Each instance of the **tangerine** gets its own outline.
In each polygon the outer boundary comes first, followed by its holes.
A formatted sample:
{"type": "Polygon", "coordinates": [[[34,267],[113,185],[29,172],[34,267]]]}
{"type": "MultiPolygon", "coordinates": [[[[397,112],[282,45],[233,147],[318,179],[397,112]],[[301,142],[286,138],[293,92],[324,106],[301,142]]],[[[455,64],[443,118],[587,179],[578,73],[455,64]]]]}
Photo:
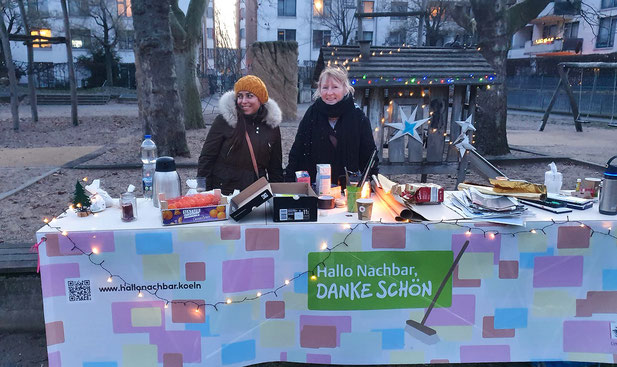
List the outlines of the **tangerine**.
{"type": "Polygon", "coordinates": [[[217,217],[219,213],[216,209],[211,209],[209,213],[210,217],[214,218],[218,218],[217,217]]]}
{"type": "Polygon", "coordinates": [[[217,218],[221,220],[226,218],[226,213],[223,211],[219,212],[218,211],[217,218]]]}

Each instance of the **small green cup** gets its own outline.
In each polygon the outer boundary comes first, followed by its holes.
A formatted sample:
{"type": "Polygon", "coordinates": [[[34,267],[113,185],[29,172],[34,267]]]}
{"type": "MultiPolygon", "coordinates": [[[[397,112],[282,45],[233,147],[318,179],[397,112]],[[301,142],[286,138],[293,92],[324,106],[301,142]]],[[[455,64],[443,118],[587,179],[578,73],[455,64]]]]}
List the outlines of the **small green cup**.
{"type": "Polygon", "coordinates": [[[346,192],[347,206],[348,212],[355,213],[357,212],[357,209],[356,200],[360,198],[361,196],[361,187],[358,187],[354,185],[350,185],[346,186],[346,192]]]}

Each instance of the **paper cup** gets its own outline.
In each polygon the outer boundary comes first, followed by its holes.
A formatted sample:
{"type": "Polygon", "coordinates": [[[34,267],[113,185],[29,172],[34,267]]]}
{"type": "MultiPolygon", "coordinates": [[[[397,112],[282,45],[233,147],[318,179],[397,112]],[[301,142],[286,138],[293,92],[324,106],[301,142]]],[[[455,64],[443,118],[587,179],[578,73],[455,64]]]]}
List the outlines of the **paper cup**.
{"type": "Polygon", "coordinates": [[[370,220],[372,215],[373,201],[372,199],[357,199],[356,202],[358,215],[358,219],[362,221],[368,221],[370,220]]]}
{"type": "Polygon", "coordinates": [[[358,187],[354,185],[351,185],[346,187],[346,195],[348,212],[353,213],[357,212],[356,201],[358,199],[361,197],[361,187],[358,187]]]}

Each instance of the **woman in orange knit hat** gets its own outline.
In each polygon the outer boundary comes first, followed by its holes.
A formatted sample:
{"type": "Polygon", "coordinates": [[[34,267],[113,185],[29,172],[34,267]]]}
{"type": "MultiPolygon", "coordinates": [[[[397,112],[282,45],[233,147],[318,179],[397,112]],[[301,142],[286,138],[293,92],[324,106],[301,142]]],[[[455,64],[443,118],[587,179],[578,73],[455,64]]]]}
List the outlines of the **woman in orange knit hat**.
{"type": "Polygon", "coordinates": [[[282,113],[277,103],[268,96],[267,88],[261,79],[251,74],[239,79],[234,86],[234,90],[223,94],[219,101],[219,115],[215,118],[204,143],[198,163],[198,177],[205,177],[208,190],[218,188],[226,195],[232,193],[235,189],[242,190],[261,177],[266,177],[271,182],[278,182],[283,180],[281,137],[279,126],[282,119],[282,113]]]}

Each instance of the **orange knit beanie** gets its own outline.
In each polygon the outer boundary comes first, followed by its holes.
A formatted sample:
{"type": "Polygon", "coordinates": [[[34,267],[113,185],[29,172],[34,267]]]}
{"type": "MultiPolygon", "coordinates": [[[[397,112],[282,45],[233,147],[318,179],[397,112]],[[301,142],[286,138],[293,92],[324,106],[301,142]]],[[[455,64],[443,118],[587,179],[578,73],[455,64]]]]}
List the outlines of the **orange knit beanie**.
{"type": "Polygon", "coordinates": [[[268,101],[268,92],[266,87],[262,80],[258,77],[253,75],[246,75],[237,81],[234,86],[234,91],[236,94],[241,91],[247,91],[253,93],[259,100],[263,104],[268,101]]]}

